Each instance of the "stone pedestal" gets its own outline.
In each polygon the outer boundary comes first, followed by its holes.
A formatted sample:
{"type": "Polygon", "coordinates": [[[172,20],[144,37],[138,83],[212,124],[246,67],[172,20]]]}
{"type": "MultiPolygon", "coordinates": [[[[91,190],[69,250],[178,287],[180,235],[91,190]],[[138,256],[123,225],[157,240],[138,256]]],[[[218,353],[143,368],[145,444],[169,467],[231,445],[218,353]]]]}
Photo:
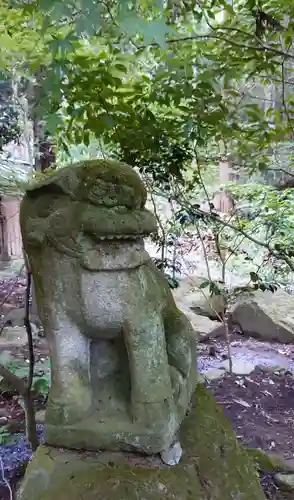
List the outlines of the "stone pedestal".
{"type": "Polygon", "coordinates": [[[180,464],[174,467],[164,466],[157,455],[147,457],[139,454],[107,452],[96,453],[86,452],[76,452],[44,445],[39,448],[29,466],[16,500],[163,500],[234,500],[265,500],[257,475],[248,454],[238,443],[230,424],[224,416],[222,410],[200,385],[196,392],[192,409],[182,425],[180,438],[184,453],[180,464]]]}

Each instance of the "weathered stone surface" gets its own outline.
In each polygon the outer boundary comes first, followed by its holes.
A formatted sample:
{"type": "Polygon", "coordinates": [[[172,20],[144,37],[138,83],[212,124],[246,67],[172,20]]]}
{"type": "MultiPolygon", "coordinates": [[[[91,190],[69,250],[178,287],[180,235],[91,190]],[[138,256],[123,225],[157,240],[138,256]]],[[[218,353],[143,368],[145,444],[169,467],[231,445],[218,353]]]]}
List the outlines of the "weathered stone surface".
{"type": "Polygon", "coordinates": [[[294,474],[294,459],[285,459],[284,456],[278,453],[272,452],[269,453],[261,449],[247,448],[246,451],[253,461],[257,469],[264,472],[278,472],[289,473],[294,474]]]}
{"type": "Polygon", "coordinates": [[[265,373],[269,373],[271,374],[283,372],[284,370],[285,369],[278,365],[272,365],[262,364],[258,364],[260,365],[256,365],[256,368],[264,372],[265,373]]]}
{"type": "Polygon", "coordinates": [[[214,368],[205,372],[204,377],[206,380],[211,381],[219,379],[223,377],[226,373],[225,369],[218,368],[214,368]]]}
{"type": "Polygon", "coordinates": [[[292,492],[294,493],[294,474],[287,474],[277,473],[275,476],[275,481],[277,485],[278,486],[283,490],[287,491],[292,492]]]}
{"type": "Polygon", "coordinates": [[[284,343],[290,343],[294,342],[294,297],[279,289],[275,294],[268,291],[264,292],[259,291],[253,297],[237,303],[232,310],[232,320],[240,325],[244,333],[261,338],[268,341],[276,341],[284,343]]]}
{"type": "Polygon", "coordinates": [[[10,308],[10,309],[5,316],[5,324],[10,326],[13,327],[21,327],[24,325],[25,309],[24,307],[18,308],[13,307],[15,308],[10,308]]]}
{"type": "MultiPolygon", "coordinates": [[[[15,345],[16,346],[26,345],[27,343],[27,334],[26,329],[24,326],[20,327],[15,326],[17,327],[5,327],[0,337],[0,344],[1,350],[5,348],[5,347],[9,345],[11,346],[15,345]]],[[[34,338],[36,335],[36,330],[33,325],[32,327],[32,331],[34,338]]]]}
{"type": "Polygon", "coordinates": [[[194,408],[181,426],[180,437],[184,452],[181,462],[174,467],[166,467],[153,457],[147,458],[126,454],[104,453],[92,455],[83,453],[78,453],[41,446],[28,466],[24,480],[16,500],[144,500],[227,500],[231,499],[254,500],[265,500],[257,475],[248,453],[238,444],[230,423],[224,416],[223,411],[214,401],[211,395],[200,386],[197,390],[194,408]]]}
{"type": "Polygon", "coordinates": [[[0,416],[0,427],[1,427],[7,424],[8,420],[8,418],[4,416],[0,416]]]}
{"type": "Polygon", "coordinates": [[[216,319],[220,320],[221,316],[224,312],[225,308],[223,295],[215,295],[210,297],[208,292],[204,289],[203,292],[197,290],[193,292],[186,296],[184,300],[186,304],[191,310],[197,314],[207,317],[211,319],[216,319]]]}
{"type": "Polygon", "coordinates": [[[0,418],[8,418],[9,416],[9,414],[6,408],[0,408],[0,418]]]}
{"type": "Polygon", "coordinates": [[[179,301],[176,301],[177,306],[185,315],[189,320],[193,328],[197,335],[198,340],[203,342],[211,338],[222,337],[224,334],[224,328],[222,324],[216,321],[211,320],[207,317],[196,314],[184,304],[179,301]]]}
{"type": "MultiPolygon", "coordinates": [[[[4,316],[5,325],[9,326],[10,327],[24,327],[25,309],[24,307],[15,308],[17,307],[11,307],[10,309],[4,316]]],[[[33,325],[37,325],[38,321],[38,318],[36,314],[31,311],[30,312],[30,319],[33,325]]]]}
{"type": "Polygon", "coordinates": [[[22,202],[20,213],[23,241],[34,281],[38,311],[50,349],[52,373],[52,384],[45,418],[45,439],[48,444],[78,449],[137,450],[152,453],[167,449],[176,439],[176,433],[184,417],[196,384],[196,345],[194,332],[187,318],[176,306],[168,284],[162,274],[152,263],[149,254],[144,250],[143,236],[157,230],[155,217],[145,209],[146,191],[139,177],[131,167],[117,162],[94,160],[63,168],[34,185],[27,193],[22,202]]]}
{"type": "Polygon", "coordinates": [[[223,295],[216,295],[210,296],[209,289],[208,287],[200,291],[199,286],[208,279],[195,276],[191,276],[180,281],[179,287],[173,290],[174,297],[177,303],[179,302],[192,310],[196,314],[210,318],[220,320],[221,315],[225,312],[225,301],[223,295]]]}
{"type": "Polygon", "coordinates": [[[37,411],[35,415],[35,419],[37,424],[44,424],[45,420],[45,410],[41,410],[37,411]]]}
{"type": "MultiPolygon", "coordinates": [[[[243,375],[248,375],[255,370],[255,365],[254,361],[251,362],[247,360],[245,360],[233,358],[232,361],[232,372],[233,374],[242,376],[243,375]]],[[[229,360],[225,360],[222,364],[223,369],[224,369],[229,372],[229,360]]]]}

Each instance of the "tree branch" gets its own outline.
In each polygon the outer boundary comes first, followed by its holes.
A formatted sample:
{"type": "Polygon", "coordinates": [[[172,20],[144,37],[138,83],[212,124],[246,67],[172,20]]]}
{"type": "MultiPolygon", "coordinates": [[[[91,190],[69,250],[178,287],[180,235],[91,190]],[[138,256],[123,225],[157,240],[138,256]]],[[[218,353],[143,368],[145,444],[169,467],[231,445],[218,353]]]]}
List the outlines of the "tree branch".
{"type": "MultiPolygon", "coordinates": [[[[294,60],[294,54],[289,53],[271,46],[263,44],[259,46],[249,45],[239,43],[232,40],[226,37],[218,35],[210,34],[205,35],[201,35],[189,36],[177,38],[171,38],[166,40],[166,44],[173,44],[191,41],[203,40],[207,39],[218,40],[223,41],[236,47],[250,51],[259,52],[269,52],[277,55],[282,57],[286,59],[294,60]]],[[[147,47],[160,47],[160,43],[156,42],[149,43],[151,44],[136,46],[138,45],[134,44],[137,49],[143,49],[147,47]]]]}
{"type": "Polygon", "coordinates": [[[294,173],[290,173],[290,172],[283,168],[267,168],[267,171],[275,171],[275,172],[279,171],[285,174],[294,179],[294,173]]]}
{"type": "Polygon", "coordinates": [[[205,212],[200,209],[196,209],[190,206],[185,200],[182,204],[190,213],[200,216],[203,218],[209,218],[217,222],[222,225],[240,233],[251,242],[268,250],[269,253],[275,257],[286,262],[291,270],[294,272],[294,263],[286,254],[282,254],[271,248],[269,244],[263,242],[255,238],[247,233],[241,228],[239,228],[228,222],[222,219],[217,215],[213,213],[209,213],[205,212]]]}
{"type": "Polygon", "coordinates": [[[0,459],[0,467],[1,475],[0,479],[2,479],[2,481],[5,485],[9,493],[9,500],[14,500],[15,497],[11,486],[8,480],[5,476],[5,474],[3,462],[1,456],[0,459]]]}
{"type": "Polygon", "coordinates": [[[29,373],[27,385],[27,390],[30,391],[32,386],[34,371],[34,366],[35,362],[32,331],[30,320],[30,299],[31,287],[32,275],[30,270],[27,270],[27,281],[25,307],[25,315],[24,322],[27,334],[28,341],[29,359],[29,373]]]}

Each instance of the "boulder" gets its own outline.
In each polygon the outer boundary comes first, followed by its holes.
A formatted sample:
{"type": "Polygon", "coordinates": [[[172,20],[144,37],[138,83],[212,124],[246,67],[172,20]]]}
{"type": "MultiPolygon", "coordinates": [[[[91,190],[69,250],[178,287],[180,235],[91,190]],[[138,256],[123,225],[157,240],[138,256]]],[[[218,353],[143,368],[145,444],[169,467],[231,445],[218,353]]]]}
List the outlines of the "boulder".
{"type": "Polygon", "coordinates": [[[0,416],[0,427],[5,426],[8,422],[8,418],[4,416],[0,416]]]}
{"type": "MultiPolygon", "coordinates": [[[[18,326],[12,327],[8,326],[4,328],[2,333],[0,337],[0,346],[1,348],[9,346],[20,346],[27,345],[27,332],[25,326],[18,326]]],[[[33,338],[37,338],[37,328],[32,322],[31,325],[33,338]]]]}
{"type": "Polygon", "coordinates": [[[24,326],[18,326],[14,327],[5,327],[0,337],[0,344],[1,348],[2,348],[8,345],[22,346],[27,344],[27,334],[26,330],[24,326]]]}
{"type": "MultiPolygon", "coordinates": [[[[17,307],[13,307],[9,309],[9,310],[4,316],[5,325],[7,326],[16,327],[24,327],[25,309],[24,307],[15,308],[17,307]]],[[[30,319],[31,323],[35,325],[39,325],[40,322],[37,315],[31,311],[30,312],[30,319]]]]}
{"type": "Polygon", "coordinates": [[[207,317],[211,319],[219,320],[225,310],[225,300],[223,295],[216,295],[210,296],[209,288],[208,287],[201,290],[199,287],[208,278],[195,277],[191,276],[182,280],[177,288],[172,292],[177,303],[179,301],[197,314],[207,317]]]}
{"type": "Polygon", "coordinates": [[[225,310],[225,301],[223,295],[216,295],[210,296],[208,290],[204,289],[203,291],[197,290],[191,293],[184,298],[185,302],[189,308],[197,314],[213,319],[220,320],[225,310]]]}
{"type": "Polygon", "coordinates": [[[220,337],[224,335],[224,329],[223,324],[212,320],[207,317],[196,314],[184,304],[178,301],[177,306],[186,316],[189,320],[198,337],[198,340],[203,342],[211,338],[215,338],[220,337]]]}
{"type": "Polygon", "coordinates": [[[204,379],[209,382],[220,379],[226,375],[226,371],[224,369],[220,368],[212,368],[204,373],[204,379]]]}
{"type": "Polygon", "coordinates": [[[24,326],[25,309],[24,307],[16,308],[14,307],[9,310],[5,316],[5,325],[15,327],[20,327],[24,326]]]}
{"type": "Polygon", "coordinates": [[[50,447],[44,445],[40,446],[28,466],[16,500],[126,500],[173,500],[227,500],[231,499],[254,500],[265,500],[252,459],[238,442],[229,422],[225,417],[223,411],[213,398],[200,384],[196,392],[193,408],[182,424],[180,438],[184,454],[179,464],[172,467],[164,465],[157,456],[149,457],[128,453],[85,453],[50,447]]]}
{"type": "Polygon", "coordinates": [[[8,411],[6,411],[8,410],[4,408],[0,408],[0,418],[4,418],[8,419],[9,415],[8,411]]]}
{"type": "Polygon", "coordinates": [[[277,473],[275,476],[275,481],[277,485],[282,490],[294,493],[294,474],[287,474],[277,473]]]}
{"type": "Polygon", "coordinates": [[[285,459],[283,454],[275,452],[271,452],[269,453],[263,450],[259,449],[251,448],[247,448],[247,452],[252,459],[254,463],[256,468],[260,471],[267,472],[277,472],[289,474],[294,475],[294,459],[285,459]]]}
{"type": "Polygon", "coordinates": [[[37,411],[35,415],[35,419],[37,424],[44,424],[45,420],[45,410],[41,410],[37,411]]]}
{"type": "MultiPolygon", "coordinates": [[[[249,361],[241,359],[236,358],[232,358],[232,373],[239,376],[244,376],[248,375],[254,371],[255,369],[255,365],[254,361],[249,361]]],[[[229,371],[230,367],[229,360],[225,360],[221,365],[224,370],[229,371]]]]}
{"type": "Polygon", "coordinates": [[[244,334],[256,337],[268,341],[275,341],[283,343],[294,343],[294,297],[280,289],[274,293],[268,291],[264,292],[260,291],[256,292],[253,297],[238,301],[232,309],[232,322],[240,326],[244,334]]]}

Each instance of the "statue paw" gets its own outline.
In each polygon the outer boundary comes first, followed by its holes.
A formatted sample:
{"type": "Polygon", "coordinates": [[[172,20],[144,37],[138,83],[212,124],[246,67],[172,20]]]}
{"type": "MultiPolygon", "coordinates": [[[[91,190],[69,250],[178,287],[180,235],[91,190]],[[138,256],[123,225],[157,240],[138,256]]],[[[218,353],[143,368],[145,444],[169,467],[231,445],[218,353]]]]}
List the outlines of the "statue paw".
{"type": "Polygon", "coordinates": [[[163,400],[165,401],[159,402],[146,402],[142,403],[136,401],[132,403],[132,409],[131,407],[133,421],[138,423],[146,428],[155,428],[158,424],[161,428],[162,422],[169,421],[172,410],[174,412],[173,402],[167,399],[163,400]]]}

